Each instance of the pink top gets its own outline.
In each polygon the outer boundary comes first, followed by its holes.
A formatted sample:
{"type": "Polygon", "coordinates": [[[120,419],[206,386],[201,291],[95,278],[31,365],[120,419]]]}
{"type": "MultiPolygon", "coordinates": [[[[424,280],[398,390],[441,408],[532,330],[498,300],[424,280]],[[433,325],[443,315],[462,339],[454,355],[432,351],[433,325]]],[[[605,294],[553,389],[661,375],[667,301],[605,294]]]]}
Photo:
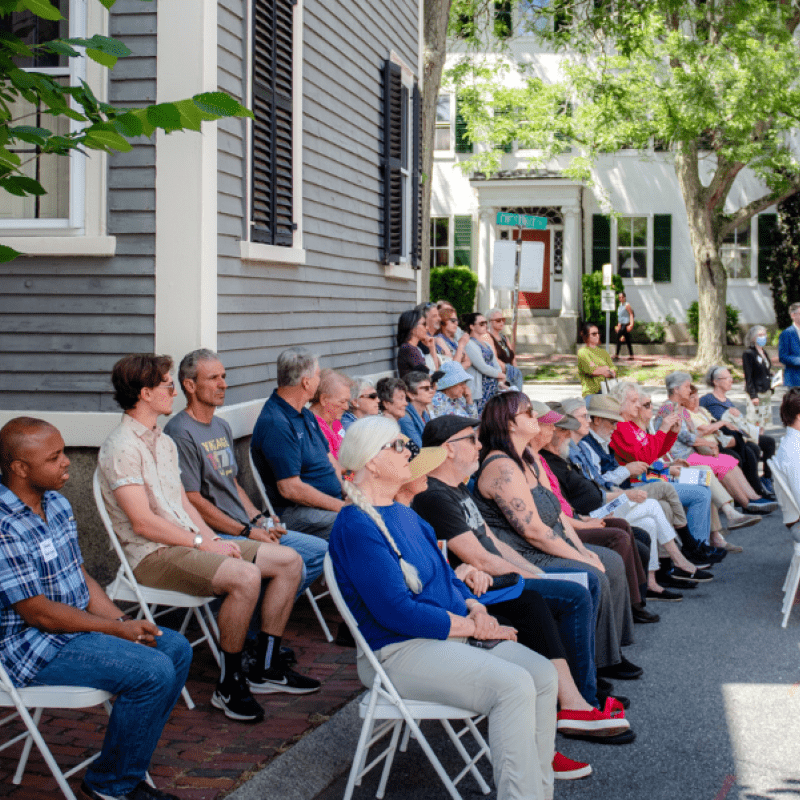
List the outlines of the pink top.
{"type": "Polygon", "coordinates": [[[318,423],[329,445],[331,453],[333,454],[334,458],[338,459],[338,454],[345,431],[340,420],[334,420],[330,427],[322,418],[315,414],[318,423]]]}
{"type": "Polygon", "coordinates": [[[544,458],[540,458],[540,462],[546,473],[550,482],[552,491],[556,496],[561,506],[562,510],[568,517],[573,518],[574,516],[574,512],[572,508],[566,500],[561,492],[559,482],[544,458]]]}

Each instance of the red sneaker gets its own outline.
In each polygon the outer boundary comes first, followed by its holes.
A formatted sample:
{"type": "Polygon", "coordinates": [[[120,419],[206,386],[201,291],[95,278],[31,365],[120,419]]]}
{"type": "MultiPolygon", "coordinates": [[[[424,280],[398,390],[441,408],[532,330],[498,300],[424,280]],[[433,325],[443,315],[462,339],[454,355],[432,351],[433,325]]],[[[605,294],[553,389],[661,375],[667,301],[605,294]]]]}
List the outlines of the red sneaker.
{"type": "Polygon", "coordinates": [[[576,761],[569,758],[556,751],[553,761],[554,778],[562,780],[574,780],[586,777],[592,774],[592,768],[590,764],[576,761]]]}
{"type": "Polygon", "coordinates": [[[604,711],[594,708],[589,711],[565,710],[559,711],[557,715],[557,731],[566,734],[579,734],[602,737],[615,736],[626,731],[630,728],[630,724],[623,715],[619,715],[615,712],[604,711]]]}

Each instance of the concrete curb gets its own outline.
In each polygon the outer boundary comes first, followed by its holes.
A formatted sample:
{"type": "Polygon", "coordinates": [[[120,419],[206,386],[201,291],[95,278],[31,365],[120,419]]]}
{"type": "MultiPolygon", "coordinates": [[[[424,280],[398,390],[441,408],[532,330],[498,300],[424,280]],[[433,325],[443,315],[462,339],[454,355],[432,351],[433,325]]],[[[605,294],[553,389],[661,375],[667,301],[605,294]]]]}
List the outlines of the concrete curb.
{"type": "Polygon", "coordinates": [[[311,800],[350,768],[361,728],[361,720],[358,713],[359,696],[342,708],[327,721],[303,738],[286,752],[272,761],[252,778],[228,795],[226,800],[262,800],[267,797],[279,797],[283,800],[311,800]]]}

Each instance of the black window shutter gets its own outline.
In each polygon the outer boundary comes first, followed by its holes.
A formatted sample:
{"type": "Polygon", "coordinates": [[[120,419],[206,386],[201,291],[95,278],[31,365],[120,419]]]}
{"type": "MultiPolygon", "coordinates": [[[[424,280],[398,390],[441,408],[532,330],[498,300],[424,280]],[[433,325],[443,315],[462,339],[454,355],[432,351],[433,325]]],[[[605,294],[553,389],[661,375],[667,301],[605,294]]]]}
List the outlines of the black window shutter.
{"type": "Polygon", "coordinates": [[[291,247],[294,238],[292,141],[293,137],[292,101],[293,87],[293,0],[253,0],[253,41],[252,88],[254,116],[252,150],[252,241],[291,247]]]}
{"type": "Polygon", "coordinates": [[[468,137],[466,121],[460,111],[460,105],[457,95],[456,98],[455,136],[455,145],[454,149],[456,153],[473,153],[473,144],[468,137]]]}
{"type": "Polygon", "coordinates": [[[385,263],[398,263],[403,255],[403,186],[401,171],[402,160],[407,144],[404,129],[406,118],[403,101],[407,94],[402,85],[401,68],[390,61],[386,61],[384,67],[384,142],[382,167],[383,171],[384,234],[383,253],[385,263]]]}
{"type": "Polygon", "coordinates": [[[775,248],[778,241],[777,214],[771,214],[762,214],[757,217],[758,227],[758,248],[757,259],[758,283],[770,283],[768,268],[773,263],[775,248]]]}
{"type": "Polygon", "coordinates": [[[602,214],[593,214],[592,219],[592,270],[593,272],[602,270],[603,264],[611,262],[611,229],[610,220],[602,214]]]}
{"type": "Polygon", "coordinates": [[[421,95],[418,84],[415,82],[413,90],[413,101],[412,105],[413,113],[412,173],[411,186],[412,196],[411,219],[412,229],[411,244],[411,266],[416,269],[420,268],[421,262],[422,202],[422,166],[421,129],[422,125],[421,114],[421,95]]]}
{"type": "Polygon", "coordinates": [[[671,282],[671,215],[654,215],[654,237],[653,260],[653,282],[671,282]]]}

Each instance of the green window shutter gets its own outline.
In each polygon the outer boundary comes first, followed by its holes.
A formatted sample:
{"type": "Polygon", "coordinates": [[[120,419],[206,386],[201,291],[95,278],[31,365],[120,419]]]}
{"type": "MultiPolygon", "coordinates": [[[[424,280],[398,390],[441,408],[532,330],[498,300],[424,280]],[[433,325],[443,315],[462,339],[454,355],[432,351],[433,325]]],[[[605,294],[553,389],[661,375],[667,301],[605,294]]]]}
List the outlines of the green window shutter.
{"type": "Polygon", "coordinates": [[[473,153],[473,146],[468,136],[466,122],[459,109],[459,101],[457,96],[456,99],[455,137],[455,146],[454,148],[456,153],[473,153]]]}
{"type": "Polygon", "coordinates": [[[757,219],[758,225],[758,252],[757,257],[758,283],[770,283],[768,270],[773,261],[775,249],[778,243],[777,214],[760,214],[757,219]]]}
{"type": "Polygon", "coordinates": [[[472,268],[472,216],[454,216],[454,251],[453,264],[456,266],[466,266],[472,268]]]}
{"type": "Polygon", "coordinates": [[[667,283],[671,282],[671,215],[654,215],[653,275],[654,282],[667,283]]]}
{"type": "Polygon", "coordinates": [[[508,0],[495,0],[494,27],[495,36],[500,39],[505,39],[510,37],[513,33],[513,22],[512,3],[508,0]]]}
{"type": "Polygon", "coordinates": [[[611,262],[611,227],[610,220],[602,214],[594,214],[592,217],[592,270],[593,272],[602,270],[603,264],[611,262]]]}

